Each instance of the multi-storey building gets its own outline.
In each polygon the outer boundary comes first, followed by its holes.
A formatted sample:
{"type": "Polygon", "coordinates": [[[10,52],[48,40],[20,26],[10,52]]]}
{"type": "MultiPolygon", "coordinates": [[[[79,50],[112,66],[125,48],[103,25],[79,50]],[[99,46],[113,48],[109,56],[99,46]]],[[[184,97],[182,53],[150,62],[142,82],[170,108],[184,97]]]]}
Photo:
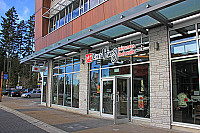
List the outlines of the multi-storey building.
{"type": "Polygon", "coordinates": [[[42,73],[43,77],[43,86],[41,103],[49,107],[57,108],[95,116],[112,118],[115,123],[122,123],[129,122],[145,124],[151,126],[176,129],[188,131],[199,131],[200,127],[200,86],[199,82],[200,54],[199,41],[200,35],[200,4],[199,0],[35,0],[35,53],[21,60],[21,63],[31,63],[48,67],[47,71],[42,73]]]}

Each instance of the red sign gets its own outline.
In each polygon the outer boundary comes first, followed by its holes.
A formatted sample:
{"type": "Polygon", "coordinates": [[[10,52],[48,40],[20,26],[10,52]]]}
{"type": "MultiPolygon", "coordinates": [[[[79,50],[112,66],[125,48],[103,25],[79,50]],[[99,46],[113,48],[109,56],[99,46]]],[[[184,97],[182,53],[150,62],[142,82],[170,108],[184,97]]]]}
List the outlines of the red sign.
{"type": "Polygon", "coordinates": [[[86,63],[91,63],[93,60],[93,56],[92,58],[93,54],[91,52],[90,54],[86,54],[86,63]]]}

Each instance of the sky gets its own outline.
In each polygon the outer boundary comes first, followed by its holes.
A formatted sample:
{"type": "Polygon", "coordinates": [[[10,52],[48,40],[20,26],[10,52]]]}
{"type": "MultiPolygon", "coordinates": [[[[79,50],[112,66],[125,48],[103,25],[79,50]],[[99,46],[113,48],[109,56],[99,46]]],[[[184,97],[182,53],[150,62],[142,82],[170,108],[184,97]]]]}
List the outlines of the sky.
{"type": "MultiPolygon", "coordinates": [[[[12,7],[13,6],[14,6],[17,12],[20,21],[21,20],[28,20],[30,15],[34,14],[35,10],[35,0],[0,0],[0,15],[1,16],[5,17],[5,15],[6,11],[12,7]]],[[[0,23],[1,21],[2,23],[2,20],[0,16],[0,23]]]]}

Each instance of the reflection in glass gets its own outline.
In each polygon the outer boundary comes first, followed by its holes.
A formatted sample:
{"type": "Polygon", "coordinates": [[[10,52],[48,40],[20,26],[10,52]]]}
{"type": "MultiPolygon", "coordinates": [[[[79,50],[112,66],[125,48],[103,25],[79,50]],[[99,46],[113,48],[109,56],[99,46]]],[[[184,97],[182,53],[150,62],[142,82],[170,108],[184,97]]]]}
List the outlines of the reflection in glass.
{"type": "Polygon", "coordinates": [[[65,10],[62,10],[60,14],[60,24],[58,25],[63,26],[65,23],[65,10]]]}
{"type": "Polygon", "coordinates": [[[195,25],[190,25],[192,26],[185,27],[171,31],[170,32],[170,43],[174,43],[182,41],[190,40],[191,39],[195,39],[196,34],[195,25]]]}
{"type": "Polygon", "coordinates": [[[90,9],[91,9],[97,5],[98,5],[98,1],[100,0],[90,0],[90,9]]]}
{"type": "Polygon", "coordinates": [[[57,104],[57,86],[58,80],[58,76],[53,76],[53,82],[52,95],[52,104],[57,104]]]}
{"type": "Polygon", "coordinates": [[[143,117],[148,118],[150,118],[150,100],[149,77],[149,64],[144,64],[146,65],[141,65],[133,66],[133,82],[134,86],[133,91],[133,99],[132,104],[133,102],[133,108],[132,112],[133,116],[143,117]]]}
{"type": "Polygon", "coordinates": [[[119,75],[123,75],[130,74],[130,66],[126,66],[124,67],[112,68],[106,69],[102,69],[102,77],[106,77],[119,75]]]}
{"type": "Polygon", "coordinates": [[[58,105],[63,105],[63,101],[64,87],[64,75],[59,75],[58,82],[58,105]]]}
{"type": "Polygon", "coordinates": [[[91,69],[99,69],[100,67],[100,65],[101,61],[99,60],[95,60],[97,61],[93,61],[91,64],[91,69]]]}
{"type": "Polygon", "coordinates": [[[128,99],[128,95],[126,94],[128,94],[127,90],[128,92],[127,88],[128,90],[127,81],[129,79],[124,79],[118,78],[117,81],[117,86],[116,101],[117,107],[116,111],[117,119],[118,119],[128,118],[127,108],[127,104],[128,100],[130,97],[128,99]]]}
{"type": "Polygon", "coordinates": [[[72,74],[66,74],[65,77],[65,101],[64,106],[70,106],[71,108],[71,88],[72,78],[72,74]]]}
{"type": "Polygon", "coordinates": [[[72,65],[68,65],[70,66],[66,66],[66,73],[68,73],[72,72],[72,65]]]}
{"type": "Polygon", "coordinates": [[[112,102],[113,94],[112,96],[113,92],[113,81],[103,81],[103,104],[102,113],[111,114],[113,114],[113,100],[112,102]]]}
{"type": "Polygon", "coordinates": [[[73,82],[72,97],[72,107],[74,107],[78,108],[79,106],[79,73],[75,73],[74,75],[73,73],[73,82]]]}
{"type": "Polygon", "coordinates": [[[79,1],[75,1],[74,3],[73,1],[73,19],[79,16],[79,1]]]}
{"type": "Polygon", "coordinates": [[[191,42],[186,42],[178,44],[172,45],[171,46],[171,56],[173,57],[177,57],[181,56],[190,55],[197,54],[197,48],[196,41],[189,41],[191,42]]]}
{"type": "Polygon", "coordinates": [[[84,7],[84,12],[87,12],[88,10],[88,0],[85,0],[84,7]]]}
{"type": "Polygon", "coordinates": [[[97,71],[93,71],[92,70],[91,75],[90,79],[91,78],[90,83],[91,87],[90,85],[90,110],[95,111],[99,111],[100,107],[100,72],[98,69],[97,71]]]}
{"type": "Polygon", "coordinates": [[[198,61],[197,59],[193,59],[189,60],[190,59],[184,59],[186,60],[172,61],[172,88],[173,94],[172,92],[173,98],[173,120],[177,122],[182,122],[189,123],[200,124],[200,119],[197,119],[197,111],[200,111],[200,93],[199,84],[198,65],[198,61]]]}
{"type": "Polygon", "coordinates": [[[47,77],[44,77],[43,80],[43,96],[42,94],[43,98],[42,96],[42,102],[46,102],[46,98],[47,84],[47,77]]]}
{"type": "Polygon", "coordinates": [[[80,64],[75,64],[74,67],[74,71],[73,69],[74,72],[79,71],[80,71],[80,64]]]}

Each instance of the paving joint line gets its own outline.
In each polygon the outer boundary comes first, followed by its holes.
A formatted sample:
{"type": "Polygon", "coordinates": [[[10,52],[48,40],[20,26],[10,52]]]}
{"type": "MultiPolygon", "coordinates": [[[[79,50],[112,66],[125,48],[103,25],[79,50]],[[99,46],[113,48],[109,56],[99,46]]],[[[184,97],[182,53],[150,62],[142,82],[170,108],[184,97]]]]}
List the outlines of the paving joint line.
{"type": "Polygon", "coordinates": [[[13,114],[26,121],[32,124],[33,125],[38,127],[50,133],[69,133],[65,131],[50,125],[39,120],[27,115],[15,110],[8,107],[4,105],[3,106],[0,102],[0,109],[4,110],[5,111],[13,114]]]}

